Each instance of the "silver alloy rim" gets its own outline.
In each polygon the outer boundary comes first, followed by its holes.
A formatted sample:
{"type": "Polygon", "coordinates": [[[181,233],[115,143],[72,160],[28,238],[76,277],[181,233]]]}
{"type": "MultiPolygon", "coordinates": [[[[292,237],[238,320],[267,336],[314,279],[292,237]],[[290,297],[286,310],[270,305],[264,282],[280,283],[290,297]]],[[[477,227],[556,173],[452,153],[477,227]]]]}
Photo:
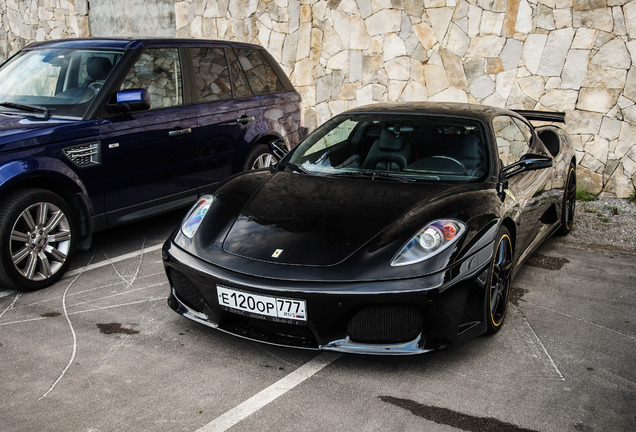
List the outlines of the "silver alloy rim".
{"type": "Polygon", "coordinates": [[[252,166],[252,169],[256,169],[265,168],[269,167],[277,163],[277,159],[276,158],[273,154],[269,153],[265,153],[260,155],[259,155],[254,162],[252,166]]]}
{"type": "Polygon", "coordinates": [[[31,281],[40,281],[48,279],[58,272],[67,259],[71,244],[71,233],[69,220],[63,212],[54,204],[46,202],[41,202],[32,205],[22,212],[12,228],[10,240],[10,249],[13,265],[22,276],[31,281]]]}

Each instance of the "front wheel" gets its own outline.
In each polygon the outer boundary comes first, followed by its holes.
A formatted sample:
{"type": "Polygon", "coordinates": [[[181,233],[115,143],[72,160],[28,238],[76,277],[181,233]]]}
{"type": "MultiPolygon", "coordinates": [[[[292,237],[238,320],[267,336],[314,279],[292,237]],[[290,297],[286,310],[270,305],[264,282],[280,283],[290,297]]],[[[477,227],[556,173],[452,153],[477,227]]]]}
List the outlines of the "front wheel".
{"type": "Polygon", "coordinates": [[[37,290],[51,285],[60,278],[68,266],[75,244],[75,219],[70,207],[60,196],[47,190],[37,189],[23,189],[7,197],[0,205],[0,283],[4,287],[25,291],[37,290]]]}
{"type": "Polygon", "coordinates": [[[244,170],[260,169],[269,167],[276,164],[278,162],[278,158],[273,154],[268,145],[264,144],[257,144],[249,153],[244,164],[244,170]]]}
{"type": "Polygon", "coordinates": [[[487,334],[493,334],[499,331],[505,319],[509,301],[511,285],[513,252],[512,243],[509,231],[506,227],[501,227],[496,238],[494,254],[490,269],[487,286],[486,312],[487,328],[487,334]]]}

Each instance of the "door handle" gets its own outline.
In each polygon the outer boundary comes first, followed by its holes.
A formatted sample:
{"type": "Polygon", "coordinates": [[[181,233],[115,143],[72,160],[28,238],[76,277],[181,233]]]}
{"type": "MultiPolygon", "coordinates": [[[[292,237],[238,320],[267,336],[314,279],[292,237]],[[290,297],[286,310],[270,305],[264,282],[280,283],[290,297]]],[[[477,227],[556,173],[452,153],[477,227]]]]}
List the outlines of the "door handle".
{"type": "Polygon", "coordinates": [[[257,118],[254,116],[249,116],[243,115],[243,116],[237,119],[236,120],[237,123],[242,124],[246,124],[250,122],[255,120],[257,118]]]}
{"type": "Polygon", "coordinates": [[[170,131],[169,132],[169,136],[171,137],[175,137],[184,135],[188,134],[192,132],[192,129],[190,128],[187,128],[183,129],[178,129],[170,131]]]}

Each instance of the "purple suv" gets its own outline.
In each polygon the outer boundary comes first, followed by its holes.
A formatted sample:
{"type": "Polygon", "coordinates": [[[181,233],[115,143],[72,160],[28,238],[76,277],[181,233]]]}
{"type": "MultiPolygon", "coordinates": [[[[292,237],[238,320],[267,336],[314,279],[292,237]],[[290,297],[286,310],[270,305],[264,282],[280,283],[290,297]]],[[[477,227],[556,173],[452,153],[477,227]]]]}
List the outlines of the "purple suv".
{"type": "Polygon", "coordinates": [[[243,170],[269,166],[276,158],[267,143],[282,140],[289,150],[297,145],[305,131],[301,124],[301,98],[272,56],[260,46],[231,42],[176,39],[75,39],[31,44],[0,66],[0,287],[32,291],[50,285],[61,277],[75,248],[89,249],[93,232],[191,204],[207,188],[232,174],[243,170]]]}

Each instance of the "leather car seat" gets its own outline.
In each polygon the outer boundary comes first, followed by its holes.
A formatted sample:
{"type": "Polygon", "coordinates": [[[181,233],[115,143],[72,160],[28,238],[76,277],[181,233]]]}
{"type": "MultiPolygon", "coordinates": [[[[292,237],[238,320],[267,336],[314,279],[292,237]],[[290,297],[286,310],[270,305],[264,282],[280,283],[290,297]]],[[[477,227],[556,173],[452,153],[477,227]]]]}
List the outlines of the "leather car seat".
{"type": "Polygon", "coordinates": [[[397,125],[385,126],[382,130],[379,138],[372,145],[362,167],[366,169],[373,169],[389,171],[401,171],[409,164],[411,149],[410,138],[413,131],[413,127],[406,127],[397,125]]]}

